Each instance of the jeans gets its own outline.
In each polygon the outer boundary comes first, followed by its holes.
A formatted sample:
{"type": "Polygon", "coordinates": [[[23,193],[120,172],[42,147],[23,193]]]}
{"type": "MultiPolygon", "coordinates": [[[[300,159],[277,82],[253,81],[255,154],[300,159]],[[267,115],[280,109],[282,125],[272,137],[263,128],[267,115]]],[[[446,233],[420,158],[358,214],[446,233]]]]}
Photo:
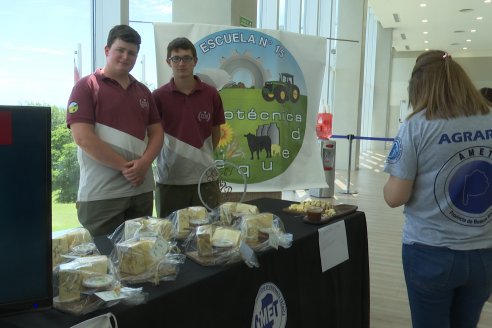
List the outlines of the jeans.
{"type": "Polygon", "coordinates": [[[448,248],[428,246],[419,244],[408,245],[404,244],[402,250],[403,265],[412,319],[413,328],[459,328],[471,328],[477,326],[483,306],[492,292],[492,249],[483,249],[464,251],[452,250],[448,248]]]}

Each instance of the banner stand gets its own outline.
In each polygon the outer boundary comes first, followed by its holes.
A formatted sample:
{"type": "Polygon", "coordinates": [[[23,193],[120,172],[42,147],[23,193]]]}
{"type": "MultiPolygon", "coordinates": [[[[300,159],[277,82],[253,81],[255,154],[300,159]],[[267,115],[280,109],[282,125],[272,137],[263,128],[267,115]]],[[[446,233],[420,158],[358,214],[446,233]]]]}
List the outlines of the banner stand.
{"type": "Polygon", "coordinates": [[[349,150],[348,167],[348,171],[347,184],[346,191],[339,192],[342,194],[358,194],[358,192],[356,191],[350,191],[351,175],[351,161],[352,147],[352,143],[354,138],[354,134],[350,134],[346,136],[349,141],[349,150]]]}

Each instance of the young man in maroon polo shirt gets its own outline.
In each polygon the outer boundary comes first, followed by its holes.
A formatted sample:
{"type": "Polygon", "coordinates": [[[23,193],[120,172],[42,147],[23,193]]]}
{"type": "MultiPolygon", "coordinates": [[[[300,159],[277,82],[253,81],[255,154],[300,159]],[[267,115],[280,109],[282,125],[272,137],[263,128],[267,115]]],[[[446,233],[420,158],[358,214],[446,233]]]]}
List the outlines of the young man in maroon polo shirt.
{"type": "MultiPolygon", "coordinates": [[[[170,42],[167,48],[167,55],[166,62],[172,70],[173,76],[170,82],[153,91],[153,96],[162,120],[162,126],[166,134],[163,147],[157,158],[156,208],[158,217],[165,217],[176,210],[191,206],[203,205],[199,197],[198,188],[200,177],[207,167],[214,164],[213,152],[221,137],[220,125],[225,123],[224,110],[220,96],[215,88],[201,81],[193,72],[198,60],[196,49],[192,42],[186,38],[180,37],[170,42]]],[[[218,183],[214,181],[200,184],[202,197],[210,208],[218,205],[220,193],[218,183]]]]}
{"type": "Polygon", "coordinates": [[[67,113],[67,124],[78,147],[78,160],[80,168],[80,177],[77,204],[79,222],[95,236],[112,233],[125,220],[148,215],[152,215],[154,182],[151,165],[162,146],[163,134],[158,113],[149,89],[129,74],[135,64],[141,43],[140,35],[128,25],[117,25],[110,30],[105,48],[106,64],[104,68],[100,69],[78,81],[71,92],[67,113]]]}

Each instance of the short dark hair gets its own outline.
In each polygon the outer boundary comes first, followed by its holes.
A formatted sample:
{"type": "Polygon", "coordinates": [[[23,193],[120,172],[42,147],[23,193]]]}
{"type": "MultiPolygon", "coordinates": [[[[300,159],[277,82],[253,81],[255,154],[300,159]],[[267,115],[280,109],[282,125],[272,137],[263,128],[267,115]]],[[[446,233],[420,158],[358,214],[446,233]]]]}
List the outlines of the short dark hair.
{"type": "Polygon", "coordinates": [[[196,49],[193,43],[188,39],[184,37],[178,37],[173,40],[168,44],[167,49],[167,58],[171,57],[171,52],[174,50],[180,49],[187,50],[191,50],[194,58],[197,58],[197,54],[196,49]]]}
{"type": "Polygon", "coordinates": [[[131,27],[127,25],[115,25],[110,31],[108,35],[107,44],[108,48],[112,46],[116,39],[120,39],[125,42],[137,45],[137,48],[140,49],[141,38],[138,32],[131,27]]]}

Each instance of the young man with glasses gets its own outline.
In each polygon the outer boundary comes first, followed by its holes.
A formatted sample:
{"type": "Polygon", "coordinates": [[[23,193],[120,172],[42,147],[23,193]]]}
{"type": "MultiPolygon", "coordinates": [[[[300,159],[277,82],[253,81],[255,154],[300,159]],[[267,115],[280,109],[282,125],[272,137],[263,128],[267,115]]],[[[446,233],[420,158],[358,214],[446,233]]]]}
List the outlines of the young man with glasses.
{"type": "MultiPolygon", "coordinates": [[[[156,208],[158,217],[165,217],[176,210],[192,206],[203,206],[198,193],[199,180],[205,169],[214,163],[213,151],[217,146],[221,136],[220,125],[225,123],[224,110],[220,96],[215,88],[201,81],[193,72],[198,60],[196,49],[192,42],[186,38],[180,37],[175,39],[168,44],[166,62],[172,70],[173,76],[170,81],[153,92],[153,96],[158,110],[161,116],[161,121],[165,134],[164,144],[160,153],[157,158],[156,208]]],[[[220,194],[219,186],[216,181],[200,183],[202,197],[209,207],[218,206],[220,194]]]]}

